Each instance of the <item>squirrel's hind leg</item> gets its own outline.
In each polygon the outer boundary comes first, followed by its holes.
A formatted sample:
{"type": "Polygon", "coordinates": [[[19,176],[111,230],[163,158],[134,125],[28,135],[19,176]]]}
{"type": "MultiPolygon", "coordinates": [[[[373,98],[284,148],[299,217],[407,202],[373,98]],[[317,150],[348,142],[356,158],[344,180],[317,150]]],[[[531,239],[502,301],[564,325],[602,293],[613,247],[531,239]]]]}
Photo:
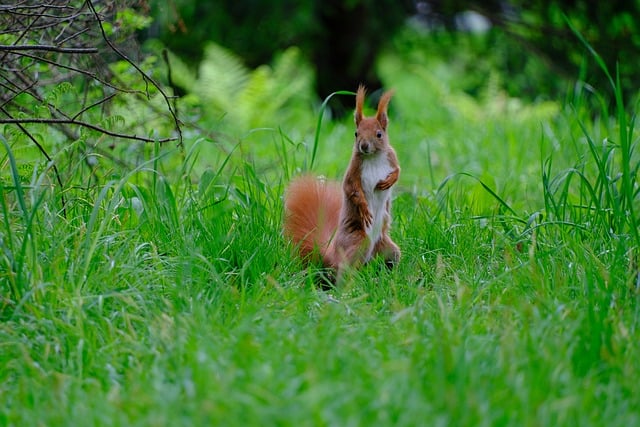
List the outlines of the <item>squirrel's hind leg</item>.
{"type": "Polygon", "coordinates": [[[383,234],[379,241],[375,244],[373,251],[373,256],[379,256],[383,257],[386,267],[393,268],[399,261],[401,256],[401,252],[399,248],[391,239],[387,234],[383,234]]]}
{"type": "Polygon", "coordinates": [[[389,213],[389,202],[387,202],[387,211],[384,219],[381,237],[374,246],[372,256],[382,256],[388,268],[392,268],[399,262],[401,254],[400,248],[393,241],[389,236],[389,228],[391,219],[389,213]]]}

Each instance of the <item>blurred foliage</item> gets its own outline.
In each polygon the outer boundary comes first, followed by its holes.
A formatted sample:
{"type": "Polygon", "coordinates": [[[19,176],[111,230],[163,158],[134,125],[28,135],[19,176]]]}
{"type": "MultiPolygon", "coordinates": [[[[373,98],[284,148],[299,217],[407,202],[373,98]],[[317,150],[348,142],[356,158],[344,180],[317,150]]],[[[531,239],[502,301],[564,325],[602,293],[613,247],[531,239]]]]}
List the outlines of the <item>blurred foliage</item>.
{"type": "Polygon", "coordinates": [[[489,38],[480,46],[476,56],[468,60],[469,81],[486,76],[487,69],[476,69],[471,66],[474,60],[485,63],[485,55],[490,56],[498,71],[509,77],[501,80],[509,94],[530,99],[556,97],[566,92],[568,81],[583,80],[591,87],[606,90],[598,95],[608,99],[612,93],[606,91],[609,86],[598,66],[568,25],[567,20],[576,28],[602,57],[610,70],[619,69],[622,87],[628,100],[637,90],[634,77],[640,52],[640,30],[637,18],[640,14],[640,2],[617,0],[606,2],[543,0],[528,2],[517,0],[506,1],[448,0],[422,2],[405,0],[400,2],[366,0],[336,1],[305,0],[298,2],[287,0],[264,2],[253,0],[222,0],[214,2],[198,2],[191,0],[151,0],[155,22],[147,36],[159,38],[194,68],[205,55],[207,43],[212,40],[236,53],[248,67],[253,68],[269,62],[275,53],[292,46],[299,47],[303,55],[312,65],[316,74],[316,92],[322,98],[337,90],[352,89],[361,81],[374,88],[381,84],[375,70],[375,60],[406,22],[413,22],[431,34],[437,43],[429,43],[429,49],[457,49],[455,33],[471,30],[464,22],[465,12],[474,11],[484,16],[493,29],[489,38]]]}
{"type": "Polygon", "coordinates": [[[193,66],[205,57],[208,42],[213,41],[238,54],[249,67],[253,68],[269,62],[275,53],[292,46],[298,46],[304,57],[315,66],[317,93],[323,98],[336,90],[345,89],[355,89],[360,82],[379,87],[380,82],[374,72],[375,59],[379,51],[392,37],[412,10],[412,1],[378,0],[325,1],[313,0],[294,1],[286,0],[267,2],[252,0],[221,0],[214,2],[198,2],[191,0],[173,0],[167,1],[151,0],[152,12],[157,19],[148,36],[158,37],[171,49],[193,66]]]}
{"type": "MultiPolygon", "coordinates": [[[[403,166],[403,182],[427,193],[452,174],[462,171],[473,174],[500,191],[501,195],[511,198],[511,191],[522,191],[539,172],[539,165],[534,160],[540,153],[541,124],[553,122],[562,111],[561,102],[539,98],[532,103],[512,95],[505,89],[507,77],[498,70],[501,55],[491,55],[490,45],[497,35],[490,33],[457,35],[455,39],[434,40],[433,35],[407,28],[395,40],[393,46],[383,52],[378,62],[377,71],[385,83],[393,86],[396,92],[390,110],[393,126],[389,133],[403,166]],[[455,45],[455,50],[445,48],[455,45]],[[393,136],[401,134],[402,140],[393,136]]],[[[479,198],[487,196],[479,184],[471,189],[466,186],[460,187],[468,190],[469,206],[482,204],[479,198]]],[[[535,69],[541,66],[534,56],[529,67],[535,69]]],[[[489,196],[486,206],[495,206],[489,196]]],[[[537,189],[531,194],[538,194],[537,189]]]]}
{"type": "Polygon", "coordinates": [[[554,98],[556,94],[566,92],[570,80],[556,78],[541,57],[524,53],[521,45],[498,28],[492,28],[485,32],[459,32],[443,30],[427,31],[415,26],[408,26],[397,34],[390,47],[407,61],[408,66],[419,64],[426,72],[434,70],[435,64],[446,64],[447,68],[446,79],[454,90],[460,90],[476,98],[482,98],[496,95],[496,91],[503,91],[510,96],[536,102],[554,98]]]}
{"type": "MultiPolygon", "coordinates": [[[[457,14],[467,10],[474,10],[486,17],[492,25],[501,29],[524,49],[518,56],[535,55],[541,58],[552,72],[559,76],[573,80],[578,79],[603,92],[598,95],[613,99],[613,91],[597,63],[571,28],[572,25],[603,59],[608,69],[615,75],[617,69],[620,76],[620,85],[627,99],[632,100],[638,90],[636,77],[640,55],[640,1],[615,0],[604,2],[592,2],[584,0],[538,0],[534,1],[512,0],[507,2],[493,0],[482,2],[471,0],[444,0],[437,3],[439,7],[432,12],[442,17],[442,24],[448,28],[455,28],[457,14]]],[[[550,81],[545,85],[541,85],[537,91],[557,96],[555,82],[550,81]]],[[[523,81],[523,88],[528,91],[527,84],[523,81]]]]}
{"type": "Polygon", "coordinates": [[[214,43],[209,43],[205,48],[204,56],[196,72],[172,52],[169,58],[172,70],[172,79],[183,87],[188,94],[184,99],[185,104],[196,108],[200,117],[208,123],[218,122],[218,129],[234,137],[253,129],[275,124],[299,123],[304,115],[303,123],[311,123],[312,117],[311,105],[312,101],[313,73],[297,47],[291,47],[278,54],[273,60],[271,65],[262,65],[254,69],[249,69],[235,53],[214,43]]]}

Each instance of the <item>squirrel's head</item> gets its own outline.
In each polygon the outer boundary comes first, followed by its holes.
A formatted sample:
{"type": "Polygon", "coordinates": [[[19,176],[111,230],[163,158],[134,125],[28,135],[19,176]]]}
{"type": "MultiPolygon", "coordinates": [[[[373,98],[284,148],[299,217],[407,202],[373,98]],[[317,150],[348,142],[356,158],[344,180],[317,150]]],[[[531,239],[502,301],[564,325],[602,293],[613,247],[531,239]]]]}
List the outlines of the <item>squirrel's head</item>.
{"type": "Polygon", "coordinates": [[[366,90],[364,86],[360,85],[357,92],[356,97],[355,122],[356,126],[355,139],[355,147],[358,152],[365,155],[373,154],[384,149],[389,144],[388,140],[387,131],[388,122],[387,107],[394,92],[388,91],[383,93],[379,101],[375,117],[365,117],[363,114],[363,107],[366,90]]]}

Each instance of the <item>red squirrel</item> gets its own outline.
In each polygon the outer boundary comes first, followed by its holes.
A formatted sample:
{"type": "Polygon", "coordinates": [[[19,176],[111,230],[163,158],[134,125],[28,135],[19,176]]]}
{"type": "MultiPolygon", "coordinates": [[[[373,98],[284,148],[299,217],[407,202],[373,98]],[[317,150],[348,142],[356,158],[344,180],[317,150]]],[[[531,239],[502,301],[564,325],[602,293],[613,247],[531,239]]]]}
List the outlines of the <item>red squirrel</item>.
{"type": "Polygon", "coordinates": [[[388,122],[387,107],[393,94],[390,90],[381,96],[375,117],[365,117],[362,113],[366,89],[360,84],[356,96],[355,121],[356,127],[355,142],[350,162],[340,187],[339,183],[323,181],[309,176],[303,176],[291,181],[285,196],[285,211],[284,232],[299,248],[301,257],[308,260],[320,259],[325,267],[335,270],[339,280],[345,268],[352,267],[356,268],[366,263],[376,256],[381,256],[389,267],[399,262],[401,251],[389,236],[391,199],[391,188],[398,181],[400,169],[396,153],[389,143],[387,132],[388,122]]]}

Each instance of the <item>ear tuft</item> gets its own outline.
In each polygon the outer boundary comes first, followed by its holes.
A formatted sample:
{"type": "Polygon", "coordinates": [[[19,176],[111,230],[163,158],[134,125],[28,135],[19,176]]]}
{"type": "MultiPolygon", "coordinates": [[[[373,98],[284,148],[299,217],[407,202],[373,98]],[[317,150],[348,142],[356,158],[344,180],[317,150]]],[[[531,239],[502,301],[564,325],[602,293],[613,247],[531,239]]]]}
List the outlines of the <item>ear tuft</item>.
{"type": "Polygon", "coordinates": [[[376,117],[377,120],[385,131],[388,125],[388,118],[387,111],[388,105],[392,96],[393,96],[394,92],[393,90],[390,90],[384,93],[383,93],[379,101],[378,106],[376,117]]]}
{"type": "Polygon", "coordinates": [[[364,86],[360,84],[357,91],[356,96],[356,105],[355,114],[354,114],[356,126],[358,126],[361,121],[363,117],[363,109],[364,101],[366,90],[364,86]]]}

